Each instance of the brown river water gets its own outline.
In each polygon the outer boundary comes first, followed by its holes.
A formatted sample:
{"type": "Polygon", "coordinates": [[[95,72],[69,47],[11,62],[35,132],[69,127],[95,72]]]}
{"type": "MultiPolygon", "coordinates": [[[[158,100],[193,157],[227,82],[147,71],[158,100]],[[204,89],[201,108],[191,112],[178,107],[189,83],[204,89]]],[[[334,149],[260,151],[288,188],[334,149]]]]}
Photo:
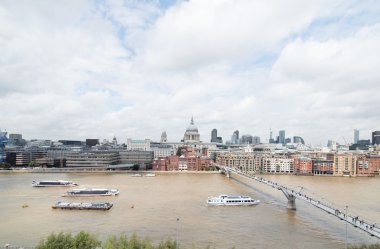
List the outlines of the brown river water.
{"type": "MultiPolygon", "coordinates": [[[[34,246],[43,238],[53,232],[69,232],[76,233],[83,230],[96,234],[103,241],[107,236],[125,234],[129,236],[134,233],[141,237],[147,237],[155,243],[167,238],[176,239],[178,235],[181,248],[204,248],[209,245],[213,248],[325,248],[344,248],[346,233],[344,222],[300,200],[296,201],[297,211],[286,210],[287,200],[280,191],[255,181],[237,176],[228,179],[222,174],[159,173],[154,177],[134,177],[125,173],[8,173],[0,172],[0,249],[5,243],[28,247],[34,246]],[[48,188],[35,188],[31,186],[32,180],[59,180],[59,179],[76,181],[81,187],[97,187],[118,188],[120,192],[119,196],[103,197],[61,197],[69,188],[62,187],[48,188]],[[206,206],[207,196],[217,196],[222,193],[232,195],[248,195],[262,201],[258,206],[238,206],[234,207],[206,206]],[[58,200],[81,201],[110,201],[115,205],[108,211],[56,210],[50,207],[58,200]]],[[[363,218],[374,223],[380,222],[380,177],[364,177],[358,178],[338,177],[316,177],[281,175],[265,176],[265,178],[290,186],[304,186],[303,192],[330,203],[342,211],[347,204],[349,213],[363,218]]],[[[380,241],[353,227],[348,225],[348,243],[375,243],[380,241]]]]}

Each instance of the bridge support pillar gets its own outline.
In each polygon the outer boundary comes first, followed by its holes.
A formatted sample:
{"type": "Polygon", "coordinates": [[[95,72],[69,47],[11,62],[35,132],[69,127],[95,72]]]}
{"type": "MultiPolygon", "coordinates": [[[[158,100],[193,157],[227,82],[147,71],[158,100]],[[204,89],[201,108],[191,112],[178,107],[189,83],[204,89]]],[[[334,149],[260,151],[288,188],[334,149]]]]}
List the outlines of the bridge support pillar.
{"type": "Polygon", "coordinates": [[[291,210],[296,210],[296,205],[295,201],[296,197],[292,195],[288,195],[287,197],[288,201],[287,208],[291,210]]]}
{"type": "Polygon", "coordinates": [[[225,173],[227,178],[230,178],[231,176],[231,171],[227,170],[226,173],[225,173]]]}
{"type": "Polygon", "coordinates": [[[277,188],[280,190],[281,190],[288,200],[287,207],[290,210],[296,210],[296,206],[295,201],[296,197],[291,193],[288,192],[282,188],[277,188]]]}

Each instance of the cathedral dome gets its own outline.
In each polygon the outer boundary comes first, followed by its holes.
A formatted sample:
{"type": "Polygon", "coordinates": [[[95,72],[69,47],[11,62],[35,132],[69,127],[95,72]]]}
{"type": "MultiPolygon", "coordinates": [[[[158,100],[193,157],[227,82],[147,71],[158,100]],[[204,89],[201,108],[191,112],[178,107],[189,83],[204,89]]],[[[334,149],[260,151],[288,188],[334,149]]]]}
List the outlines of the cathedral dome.
{"type": "Polygon", "coordinates": [[[192,117],[190,125],[187,127],[186,132],[198,132],[198,129],[194,124],[193,118],[192,117]]]}
{"type": "Polygon", "coordinates": [[[200,136],[198,132],[198,128],[195,126],[194,121],[192,116],[190,125],[188,126],[184,135],[184,137],[183,141],[186,143],[196,143],[200,142],[200,136]]]}

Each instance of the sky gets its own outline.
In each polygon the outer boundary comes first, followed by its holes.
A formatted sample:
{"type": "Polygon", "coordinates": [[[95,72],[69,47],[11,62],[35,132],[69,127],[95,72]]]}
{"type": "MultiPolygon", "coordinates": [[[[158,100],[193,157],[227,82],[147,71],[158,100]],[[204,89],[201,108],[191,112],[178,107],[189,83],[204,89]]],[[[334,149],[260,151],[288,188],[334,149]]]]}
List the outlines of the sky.
{"type": "Polygon", "coordinates": [[[380,130],[380,5],[378,0],[309,0],[206,0],[114,0],[110,1],[92,0],[65,0],[61,1],[41,0],[0,0],[0,129],[9,133],[21,133],[25,139],[64,139],[83,140],[87,138],[112,139],[115,135],[119,142],[126,142],[127,138],[159,140],[162,132],[166,131],[169,142],[180,142],[192,116],[203,141],[209,143],[212,129],[216,128],[224,141],[230,140],[234,131],[261,137],[262,142],[268,142],[270,128],[276,137],[279,130],[286,130],[286,137],[302,136],[307,144],[326,146],[328,138],[343,144],[354,142],[354,129],[360,130],[360,139],[370,139],[372,131],[380,130]]]}

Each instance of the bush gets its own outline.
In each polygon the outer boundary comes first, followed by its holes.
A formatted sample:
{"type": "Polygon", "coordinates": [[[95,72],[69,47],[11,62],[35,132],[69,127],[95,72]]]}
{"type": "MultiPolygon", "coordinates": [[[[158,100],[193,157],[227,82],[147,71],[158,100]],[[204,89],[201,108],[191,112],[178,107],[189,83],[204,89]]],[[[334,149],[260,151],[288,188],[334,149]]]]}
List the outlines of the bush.
{"type": "Polygon", "coordinates": [[[93,235],[83,231],[82,231],[74,237],[69,233],[65,234],[61,232],[57,235],[53,233],[49,235],[45,242],[43,239],[37,246],[36,249],[94,249],[100,246],[101,242],[97,240],[97,238],[93,235]]]}
{"type": "MultiPolygon", "coordinates": [[[[100,249],[98,248],[105,249],[176,249],[177,242],[169,238],[161,242],[155,247],[148,238],[141,239],[135,234],[132,235],[128,241],[127,235],[121,235],[118,237],[114,235],[109,236],[103,244],[93,235],[87,232],[81,231],[75,236],[73,236],[69,233],[62,233],[57,234],[53,233],[48,236],[46,240],[42,240],[36,247],[35,249],[100,249]]],[[[380,249],[380,247],[367,247],[370,249],[380,249]]],[[[211,247],[207,245],[206,249],[211,249],[211,247]]],[[[184,247],[180,246],[181,249],[185,249],[184,247]]],[[[360,247],[351,247],[355,249],[360,247]]]]}
{"type": "Polygon", "coordinates": [[[380,249],[380,244],[378,243],[374,243],[376,244],[365,245],[367,244],[355,245],[349,245],[348,248],[351,249],[380,249]]]}
{"type": "Polygon", "coordinates": [[[11,164],[10,164],[6,162],[0,162],[0,169],[10,169],[11,168],[11,164]]]}

